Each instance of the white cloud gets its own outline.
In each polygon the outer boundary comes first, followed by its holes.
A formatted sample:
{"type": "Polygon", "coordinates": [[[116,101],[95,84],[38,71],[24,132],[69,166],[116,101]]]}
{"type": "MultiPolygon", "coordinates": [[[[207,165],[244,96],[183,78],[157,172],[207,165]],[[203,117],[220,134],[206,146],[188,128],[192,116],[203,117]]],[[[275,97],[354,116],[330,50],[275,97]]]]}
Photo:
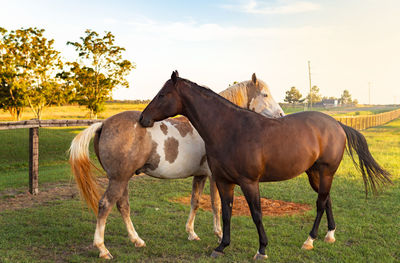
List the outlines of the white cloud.
{"type": "Polygon", "coordinates": [[[275,3],[277,4],[261,2],[263,1],[250,0],[241,4],[235,5],[223,5],[222,7],[227,9],[238,10],[236,11],[252,14],[288,14],[301,13],[313,11],[320,9],[320,5],[307,1],[296,1],[280,0],[275,3]]]}

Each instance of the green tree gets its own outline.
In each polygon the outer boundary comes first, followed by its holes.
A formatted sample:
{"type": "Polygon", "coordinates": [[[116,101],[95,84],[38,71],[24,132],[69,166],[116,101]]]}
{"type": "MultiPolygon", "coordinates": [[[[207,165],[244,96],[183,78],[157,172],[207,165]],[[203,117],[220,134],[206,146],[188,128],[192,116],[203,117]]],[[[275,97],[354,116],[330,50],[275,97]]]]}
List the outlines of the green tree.
{"type": "Polygon", "coordinates": [[[99,34],[91,30],[85,30],[85,36],[80,38],[82,42],[67,42],[67,45],[73,46],[78,53],[79,58],[79,62],[66,63],[69,67],[69,71],[64,72],[64,79],[68,81],[73,87],[76,93],[75,99],[80,105],[84,105],[89,109],[91,118],[97,118],[97,114],[104,110],[104,103],[111,98],[111,93],[114,88],[119,87],[124,87],[128,88],[129,84],[126,78],[131,69],[135,68],[134,64],[127,60],[122,59],[122,52],[126,50],[121,47],[114,45],[115,37],[109,32],[105,32],[105,35],[101,37],[99,34]]]}
{"type": "Polygon", "coordinates": [[[285,102],[292,103],[299,103],[302,97],[302,95],[298,89],[294,87],[291,87],[291,89],[287,91],[286,92],[286,96],[284,100],[285,102]]]}
{"type": "Polygon", "coordinates": [[[45,29],[30,28],[10,31],[2,30],[3,36],[0,43],[1,47],[0,69],[1,83],[1,107],[9,111],[18,121],[21,117],[24,106],[29,106],[34,113],[36,118],[40,119],[43,109],[56,102],[58,93],[62,92],[61,87],[57,82],[56,75],[56,71],[61,64],[58,51],[53,48],[54,40],[47,40],[43,34],[45,29]]]}
{"type": "Polygon", "coordinates": [[[342,94],[340,99],[342,104],[352,104],[352,100],[350,92],[348,90],[344,90],[342,94]]]}
{"type": "Polygon", "coordinates": [[[21,45],[23,44],[16,40],[15,31],[8,32],[5,28],[0,28],[1,39],[0,40],[0,107],[4,110],[9,111],[15,120],[20,120],[25,106],[27,106],[26,98],[25,96],[29,83],[25,77],[26,73],[25,69],[29,61],[23,61],[21,51],[21,45]]]}
{"type": "Polygon", "coordinates": [[[310,102],[314,103],[321,102],[322,98],[321,94],[319,93],[320,91],[318,87],[314,85],[311,89],[311,94],[309,93],[306,98],[307,102],[310,103],[310,102]]]}

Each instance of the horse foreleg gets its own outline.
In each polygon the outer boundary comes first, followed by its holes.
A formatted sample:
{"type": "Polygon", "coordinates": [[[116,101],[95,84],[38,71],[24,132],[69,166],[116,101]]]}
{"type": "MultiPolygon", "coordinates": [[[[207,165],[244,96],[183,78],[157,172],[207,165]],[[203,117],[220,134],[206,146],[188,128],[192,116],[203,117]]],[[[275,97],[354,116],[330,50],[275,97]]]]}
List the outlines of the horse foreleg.
{"type": "Polygon", "coordinates": [[[189,215],[186,225],[186,232],[189,234],[188,239],[191,240],[200,240],[200,239],[197,235],[194,230],[194,222],[196,214],[196,212],[199,207],[201,195],[203,191],[207,176],[195,176],[193,177],[192,186],[191,205],[191,209],[189,215]]]}
{"type": "Polygon", "coordinates": [[[128,183],[127,185],[122,196],[117,202],[117,207],[123,219],[127,229],[129,238],[130,239],[132,243],[134,243],[136,247],[145,247],[146,245],[145,243],[139,236],[136,232],[130,217],[130,209],[128,191],[128,183]]]}
{"type": "Polygon", "coordinates": [[[241,188],[246,198],[248,205],[250,209],[253,221],[256,226],[258,232],[259,238],[259,249],[253,259],[266,259],[267,257],[266,252],[265,254],[265,249],[268,243],[268,240],[263,226],[262,219],[262,213],[260,199],[259,190],[259,186],[258,182],[246,183],[241,184],[241,188]]]}
{"type": "Polygon", "coordinates": [[[230,242],[230,226],[232,211],[233,204],[234,188],[236,185],[217,181],[217,185],[220,196],[222,208],[223,231],[223,236],[219,246],[212,252],[211,257],[217,257],[223,255],[223,251],[225,247],[229,246],[230,242]]]}
{"type": "Polygon", "coordinates": [[[123,193],[125,187],[121,182],[110,180],[106,191],[103,196],[99,202],[99,207],[98,211],[96,228],[95,232],[93,245],[98,248],[100,252],[99,257],[106,259],[112,259],[112,256],[104,244],[104,234],[106,222],[108,216],[113,206],[115,205],[116,201],[120,199],[123,193]]]}
{"type": "Polygon", "coordinates": [[[213,227],[214,233],[218,238],[218,242],[220,243],[222,239],[221,220],[220,221],[221,213],[221,203],[219,193],[215,182],[210,175],[210,181],[209,179],[210,184],[210,188],[211,202],[213,213],[213,227]]]}

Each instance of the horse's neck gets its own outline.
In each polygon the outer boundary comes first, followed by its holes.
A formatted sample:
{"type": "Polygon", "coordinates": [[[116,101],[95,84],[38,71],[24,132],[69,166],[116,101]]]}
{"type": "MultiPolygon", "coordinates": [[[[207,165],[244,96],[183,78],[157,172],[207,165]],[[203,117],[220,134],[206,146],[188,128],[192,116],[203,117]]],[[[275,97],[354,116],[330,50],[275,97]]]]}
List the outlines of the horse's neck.
{"type": "Polygon", "coordinates": [[[192,88],[187,88],[181,93],[183,104],[183,115],[185,115],[196,129],[205,142],[212,142],[216,134],[222,132],[226,128],[231,126],[226,117],[232,115],[232,109],[233,105],[229,105],[229,103],[223,101],[219,98],[210,94],[205,94],[208,92],[197,87],[190,87],[192,88]]]}
{"type": "Polygon", "coordinates": [[[248,108],[248,104],[249,98],[248,99],[247,89],[240,84],[236,84],[236,85],[225,90],[219,93],[219,95],[223,96],[223,97],[242,108],[248,108]]]}

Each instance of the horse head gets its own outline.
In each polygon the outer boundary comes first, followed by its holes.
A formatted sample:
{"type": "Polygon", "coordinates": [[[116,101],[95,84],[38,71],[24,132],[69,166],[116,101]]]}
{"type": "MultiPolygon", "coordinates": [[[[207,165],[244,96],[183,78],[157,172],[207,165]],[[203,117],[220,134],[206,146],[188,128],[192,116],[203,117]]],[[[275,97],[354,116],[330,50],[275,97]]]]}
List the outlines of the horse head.
{"type": "Polygon", "coordinates": [[[178,93],[177,86],[181,84],[178,71],[172,71],[171,79],[166,82],[162,88],[150,103],[145,109],[140,116],[139,120],[140,124],[144,127],[152,127],[155,121],[159,121],[169,117],[172,117],[182,112],[182,104],[178,93]]]}
{"type": "Polygon", "coordinates": [[[247,82],[248,105],[248,109],[249,109],[265,116],[270,117],[277,118],[285,115],[280,105],[276,102],[272,96],[268,86],[264,81],[257,79],[256,75],[257,74],[253,73],[252,80],[247,82]]]}

